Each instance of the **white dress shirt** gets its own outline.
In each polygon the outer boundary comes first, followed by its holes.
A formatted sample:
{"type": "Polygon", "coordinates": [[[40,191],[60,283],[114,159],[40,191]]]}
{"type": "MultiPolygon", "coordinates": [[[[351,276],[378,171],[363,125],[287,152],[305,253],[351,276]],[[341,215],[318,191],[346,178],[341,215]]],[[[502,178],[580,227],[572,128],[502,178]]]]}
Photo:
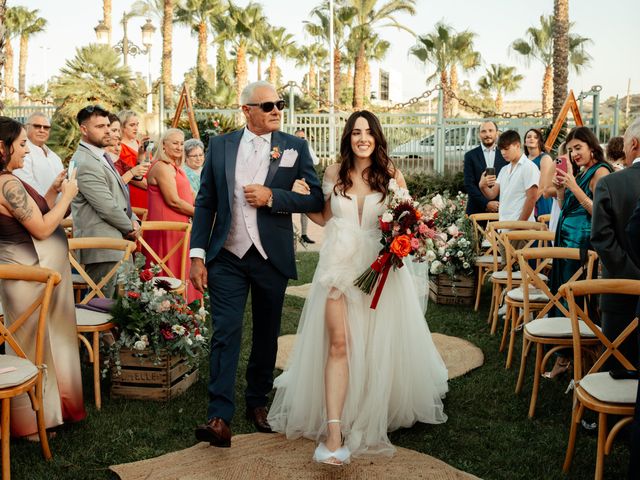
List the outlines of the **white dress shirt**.
{"type": "MultiPolygon", "coordinates": [[[[518,221],[526,200],[526,193],[528,189],[535,185],[539,184],[540,173],[538,167],[523,154],[520,159],[515,165],[511,164],[504,166],[500,171],[496,180],[500,188],[500,194],[499,221],[518,221]]],[[[528,220],[534,222],[533,208],[528,220]]]]}
{"type": "Polygon", "coordinates": [[[494,142],[494,145],[490,148],[485,147],[482,143],[481,146],[485,160],[486,166],[488,168],[494,168],[496,149],[496,145],[494,142]]]}
{"type": "Polygon", "coordinates": [[[64,168],[61,160],[59,156],[45,145],[40,147],[27,140],[27,145],[29,149],[29,153],[24,158],[24,163],[23,168],[14,170],[13,173],[22,180],[38,191],[43,196],[44,196],[57,176],[64,168]]]}

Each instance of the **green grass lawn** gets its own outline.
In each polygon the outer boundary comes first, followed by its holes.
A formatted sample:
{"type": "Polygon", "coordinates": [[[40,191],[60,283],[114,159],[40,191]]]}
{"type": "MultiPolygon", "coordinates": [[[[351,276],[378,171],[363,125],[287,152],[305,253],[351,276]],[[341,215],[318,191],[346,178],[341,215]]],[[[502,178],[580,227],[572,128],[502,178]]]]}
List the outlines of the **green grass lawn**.
{"type": "MultiPolygon", "coordinates": [[[[423,452],[484,479],[555,479],[564,477],[561,470],[568,434],[572,396],[564,393],[566,382],[544,382],[541,388],[536,419],[528,420],[527,414],[531,380],[529,376],[522,396],[514,395],[517,369],[504,370],[504,355],[498,352],[499,338],[489,336],[486,322],[488,291],[480,313],[476,313],[467,307],[429,305],[427,320],[432,331],[464,338],[479,346],[485,354],[485,366],[450,382],[450,391],[445,401],[445,410],[449,417],[447,423],[435,426],[419,424],[412,428],[394,432],[389,436],[395,445],[423,452]]],[[[167,403],[120,400],[112,400],[103,392],[103,410],[95,411],[89,367],[83,369],[88,417],[84,422],[63,427],[50,442],[54,460],[47,463],[40,456],[39,444],[13,439],[10,446],[13,479],[109,479],[118,477],[108,471],[108,465],[145,459],[191,446],[196,443],[193,432],[194,426],[204,421],[206,413],[206,396],[207,362],[202,362],[200,380],[183,395],[167,403]]],[[[569,479],[593,478],[595,465],[596,437],[579,431],[577,450],[569,479]]],[[[244,370],[247,364],[251,324],[246,322],[242,355],[237,384],[237,404],[239,408],[232,426],[234,434],[254,432],[243,416],[244,370]]],[[[605,478],[625,478],[629,455],[624,441],[618,440],[605,463],[605,478]]],[[[282,334],[295,333],[303,300],[287,296],[283,315],[282,334]]],[[[301,252],[298,257],[300,279],[294,285],[311,281],[318,253],[301,252]]],[[[108,385],[104,384],[104,392],[108,392],[108,385]]]]}

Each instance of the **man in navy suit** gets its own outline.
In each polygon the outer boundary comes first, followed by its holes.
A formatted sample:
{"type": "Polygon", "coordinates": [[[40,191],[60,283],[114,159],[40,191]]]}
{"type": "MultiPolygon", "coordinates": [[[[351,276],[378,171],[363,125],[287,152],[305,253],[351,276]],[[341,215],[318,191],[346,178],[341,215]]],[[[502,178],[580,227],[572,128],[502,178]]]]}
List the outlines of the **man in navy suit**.
{"type": "Polygon", "coordinates": [[[498,133],[496,124],[492,121],[487,121],[480,124],[479,135],[481,143],[479,146],[467,152],[464,157],[464,183],[468,198],[466,213],[470,215],[475,213],[494,212],[498,212],[499,203],[497,198],[494,200],[490,200],[485,197],[478,186],[481,176],[488,166],[495,168],[495,173],[496,177],[503,166],[507,164],[497,147],[497,141],[498,133]]]}
{"type": "Polygon", "coordinates": [[[191,241],[191,281],[199,291],[209,290],[213,328],[210,357],[209,399],[206,424],[196,427],[196,438],[218,447],[229,447],[231,436],[230,424],[234,413],[235,382],[240,350],[243,319],[247,297],[251,290],[253,325],[252,347],[246,373],[247,387],[245,392],[246,414],[259,431],[272,432],[267,419],[267,396],[272,388],[282,307],[288,279],[296,277],[291,213],[317,212],[323,209],[323,196],[306,141],[278,131],[284,106],[273,86],[266,82],[256,82],[247,86],[241,95],[242,111],[246,118],[247,127],[228,134],[211,138],[196,200],[191,241]],[[310,188],[310,195],[302,195],[290,191],[296,179],[304,179],[310,188]]]}

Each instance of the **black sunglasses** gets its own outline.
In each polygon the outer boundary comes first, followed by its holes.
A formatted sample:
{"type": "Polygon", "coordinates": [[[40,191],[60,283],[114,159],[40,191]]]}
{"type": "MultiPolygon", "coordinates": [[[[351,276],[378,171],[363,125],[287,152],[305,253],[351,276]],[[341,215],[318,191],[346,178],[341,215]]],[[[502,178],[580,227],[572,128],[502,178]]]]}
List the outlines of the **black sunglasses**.
{"type": "Polygon", "coordinates": [[[247,103],[246,106],[256,106],[262,108],[263,112],[268,113],[272,111],[276,106],[280,112],[285,108],[285,100],[279,100],[275,102],[269,101],[270,102],[254,103],[247,103]]]}
{"type": "Polygon", "coordinates": [[[50,125],[34,124],[26,124],[28,125],[35,129],[41,129],[47,131],[48,131],[52,128],[51,127],[50,125]]]}

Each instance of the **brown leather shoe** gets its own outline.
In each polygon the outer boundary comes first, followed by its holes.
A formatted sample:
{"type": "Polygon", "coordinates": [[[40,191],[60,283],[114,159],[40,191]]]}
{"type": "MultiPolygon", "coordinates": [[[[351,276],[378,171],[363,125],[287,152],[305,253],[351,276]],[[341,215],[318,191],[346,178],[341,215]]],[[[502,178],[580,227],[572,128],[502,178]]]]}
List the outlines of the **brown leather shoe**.
{"type": "Polygon", "coordinates": [[[265,433],[274,433],[267,419],[267,415],[268,411],[266,407],[257,407],[252,409],[248,408],[247,407],[246,416],[247,419],[253,422],[258,431],[265,433]]]}
{"type": "Polygon", "coordinates": [[[206,424],[196,426],[195,433],[196,439],[202,442],[209,442],[210,445],[220,447],[231,447],[231,436],[232,436],[230,428],[222,418],[214,417],[206,424]]]}

